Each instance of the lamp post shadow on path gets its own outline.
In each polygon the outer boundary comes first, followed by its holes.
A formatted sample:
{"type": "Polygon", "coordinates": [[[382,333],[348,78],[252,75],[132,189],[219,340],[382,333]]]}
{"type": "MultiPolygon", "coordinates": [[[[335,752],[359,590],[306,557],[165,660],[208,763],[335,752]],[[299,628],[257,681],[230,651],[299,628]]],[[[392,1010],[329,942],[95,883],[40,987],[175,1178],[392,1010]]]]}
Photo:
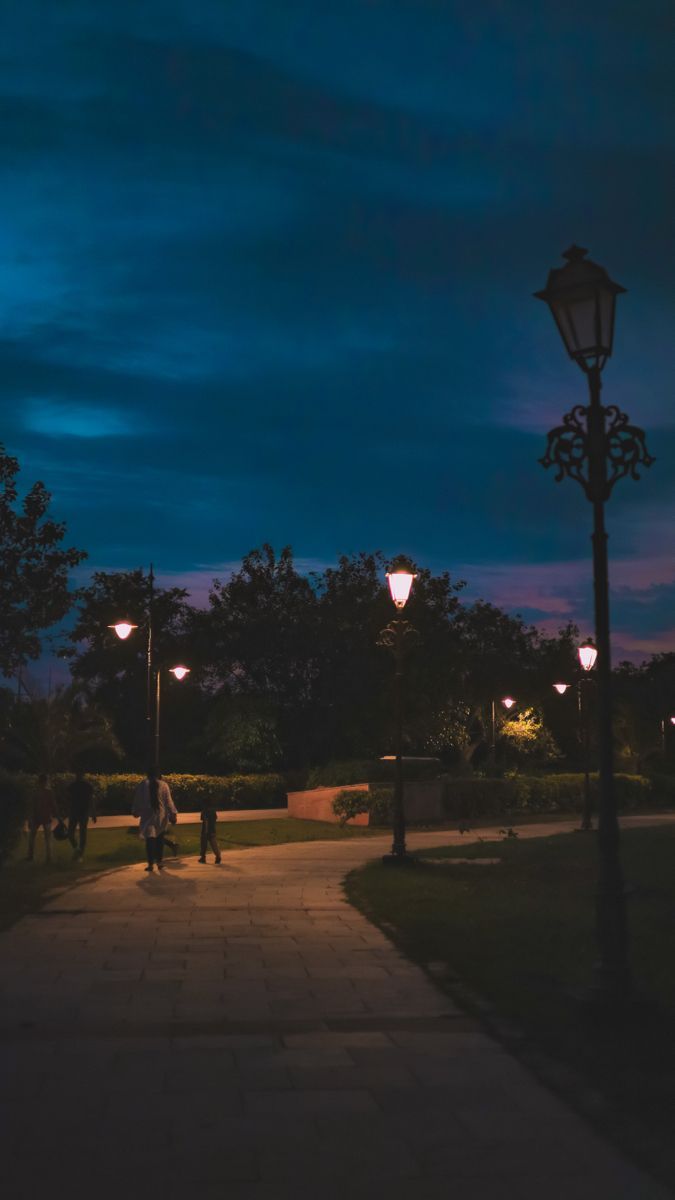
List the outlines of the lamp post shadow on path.
{"type": "Polygon", "coordinates": [[[593,509],[593,571],[598,702],[599,800],[598,828],[599,870],[596,911],[599,959],[594,997],[603,1007],[616,1009],[632,999],[632,983],[629,965],[624,883],[619,852],[619,829],[614,787],[608,563],[604,508],[615,483],[626,475],[638,480],[638,466],[649,467],[654,460],[646,451],[644,431],[628,423],[628,417],[615,406],[601,405],[602,371],[612,352],[616,296],[626,290],[611,280],[605,269],[586,258],[587,251],[574,245],[565,252],[566,266],[550,270],[546,288],[534,295],[548,304],[568,353],[588,378],[589,405],[576,405],[548,435],[546,451],[540,463],[545,467],[555,466],[559,483],[566,475],[580,483],[593,509]]]}

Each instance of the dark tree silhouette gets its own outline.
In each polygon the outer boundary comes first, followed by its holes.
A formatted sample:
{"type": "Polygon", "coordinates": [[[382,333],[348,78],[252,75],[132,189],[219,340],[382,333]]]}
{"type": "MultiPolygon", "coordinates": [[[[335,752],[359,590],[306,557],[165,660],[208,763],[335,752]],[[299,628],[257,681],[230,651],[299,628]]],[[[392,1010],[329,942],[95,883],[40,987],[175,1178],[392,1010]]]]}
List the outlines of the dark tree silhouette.
{"type": "Polygon", "coordinates": [[[0,671],[7,677],[29,661],[39,657],[42,647],[41,634],[65,616],[74,601],[68,587],[68,572],[87,557],[86,552],[61,546],[66,526],[47,517],[51,496],[42,482],[35,482],[21,502],[16,481],[20,463],[0,446],[0,671]]]}

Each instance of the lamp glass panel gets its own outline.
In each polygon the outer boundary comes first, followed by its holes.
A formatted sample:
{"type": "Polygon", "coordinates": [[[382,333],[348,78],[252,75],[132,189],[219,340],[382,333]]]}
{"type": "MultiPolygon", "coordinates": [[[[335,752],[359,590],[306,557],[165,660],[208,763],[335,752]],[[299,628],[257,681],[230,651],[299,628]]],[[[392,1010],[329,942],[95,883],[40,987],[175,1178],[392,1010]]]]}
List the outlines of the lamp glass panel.
{"type": "Polygon", "coordinates": [[[594,667],[597,657],[598,652],[596,647],[588,644],[586,644],[578,648],[578,654],[580,665],[584,671],[589,671],[594,667]]]}
{"type": "Polygon", "coordinates": [[[121,640],[126,640],[137,626],[128,622],[119,622],[114,625],[110,626],[121,640]]]}
{"type": "Polygon", "coordinates": [[[553,686],[556,691],[561,695],[565,693],[569,686],[567,683],[554,683],[553,686]]]}
{"type": "Polygon", "coordinates": [[[387,574],[391,596],[396,607],[402,609],[405,605],[409,597],[415,575],[409,572],[400,571],[392,572],[387,574]]]}

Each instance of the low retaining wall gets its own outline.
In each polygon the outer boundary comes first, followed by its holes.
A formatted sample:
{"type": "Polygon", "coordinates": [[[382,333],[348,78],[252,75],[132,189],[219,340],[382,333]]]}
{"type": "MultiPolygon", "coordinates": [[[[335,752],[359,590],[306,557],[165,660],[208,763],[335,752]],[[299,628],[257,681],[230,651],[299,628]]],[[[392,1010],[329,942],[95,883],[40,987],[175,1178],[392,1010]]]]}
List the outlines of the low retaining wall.
{"type": "MultiPolygon", "coordinates": [[[[333,801],[340,792],[369,790],[366,783],[339,787],[328,787],[288,793],[288,816],[300,819],[324,821],[337,824],[338,818],[333,811],[333,801]]],[[[445,820],[443,804],[443,784],[441,780],[404,782],[404,808],[406,820],[412,823],[431,823],[445,820]]],[[[350,819],[347,823],[366,827],[370,822],[369,814],[363,813],[350,819]]]]}
{"type": "MultiPolygon", "coordinates": [[[[332,802],[340,792],[348,791],[368,790],[368,783],[338,787],[327,787],[297,792],[289,792],[288,797],[288,816],[300,819],[323,821],[333,823],[338,823],[338,818],[333,811],[332,802]]],[[[347,823],[353,825],[365,826],[369,824],[369,814],[363,813],[350,819],[347,823]]]]}

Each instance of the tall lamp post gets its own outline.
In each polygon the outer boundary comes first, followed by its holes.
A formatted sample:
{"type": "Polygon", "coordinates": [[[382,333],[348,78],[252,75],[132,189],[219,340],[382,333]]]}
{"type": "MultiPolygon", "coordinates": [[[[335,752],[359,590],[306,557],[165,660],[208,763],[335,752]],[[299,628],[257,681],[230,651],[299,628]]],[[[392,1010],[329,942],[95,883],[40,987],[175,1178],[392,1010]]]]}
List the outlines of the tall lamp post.
{"type": "MultiPolygon", "coordinates": [[[[492,698],[491,705],[491,734],[490,757],[493,768],[496,762],[496,730],[497,726],[496,713],[496,702],[492,698]]],[[[501,704],[509,711],[517,702],[512,696],[506,696],[501,700],[501,704]]]]}
{"type": "Polygon", "coordinates": [[[541,465],[557,467],[557,482],[567,475],[579,482],[593,508],[593,570],[596,643],[598,652],[599,844],[599,876],[596,903],[600,994],[606,1001],[619,1002],[630,996],[631,982],[628,963],[624,887],[619,851],[619,831],[613,782],[613,766],[608,565],[604,507],[616,481],[628,475],[638,480],[638,466],[650,466],[654,460],[646,451],[644,431],[628,423],[628,417],[615,406],[601,405],[601,373],[612,352],[616,296],[626,290],[612,281],[604,269],[586,258],[587,251],[575,245],[565,252],[566,266],[550,270],[546,288],[534,295],[548,304],[568,353],[588,377],[589,405],[576,405],[548,435],[547,446],[541,465]]]}
{"type": "MultiPolygon", "coordinates": [[[[393,805],[393,841],[391,854],[383,856],[383,862],[387,865],[402,865],[414,861],[407,852],[403,789],[402,741],[403,725],[403,670],[405,655],[419,639],[418,631],[406,620],[394,619],[380,632],[377,644],[386,647],[393,653],[395,665],[394,688],[395,732],[395,775],[393,805]]],[[[398,558],[387,575],[391,597],[397,610],[402,611],[409,597],[416,574],[412,565],[407,559],[398,558]]]]}
{"type": "MultiPolygon", "coordinates": [[[[154,575],[153,566],[151,563],[148,578],[148,597],[146,627],[147,631],[146,653],[146,745],[148,758],[156,770],[159,770],[161,689],[161,673],[154,661],[153,623],[154,611],[154,575]]],[[[125,641],[139,626],[127,620],[121,620],[107,627],[113,630],[119,639],[125,641]]],[[[181,682],[191,669],[181,665],[168,669],[181,682]]]]}

